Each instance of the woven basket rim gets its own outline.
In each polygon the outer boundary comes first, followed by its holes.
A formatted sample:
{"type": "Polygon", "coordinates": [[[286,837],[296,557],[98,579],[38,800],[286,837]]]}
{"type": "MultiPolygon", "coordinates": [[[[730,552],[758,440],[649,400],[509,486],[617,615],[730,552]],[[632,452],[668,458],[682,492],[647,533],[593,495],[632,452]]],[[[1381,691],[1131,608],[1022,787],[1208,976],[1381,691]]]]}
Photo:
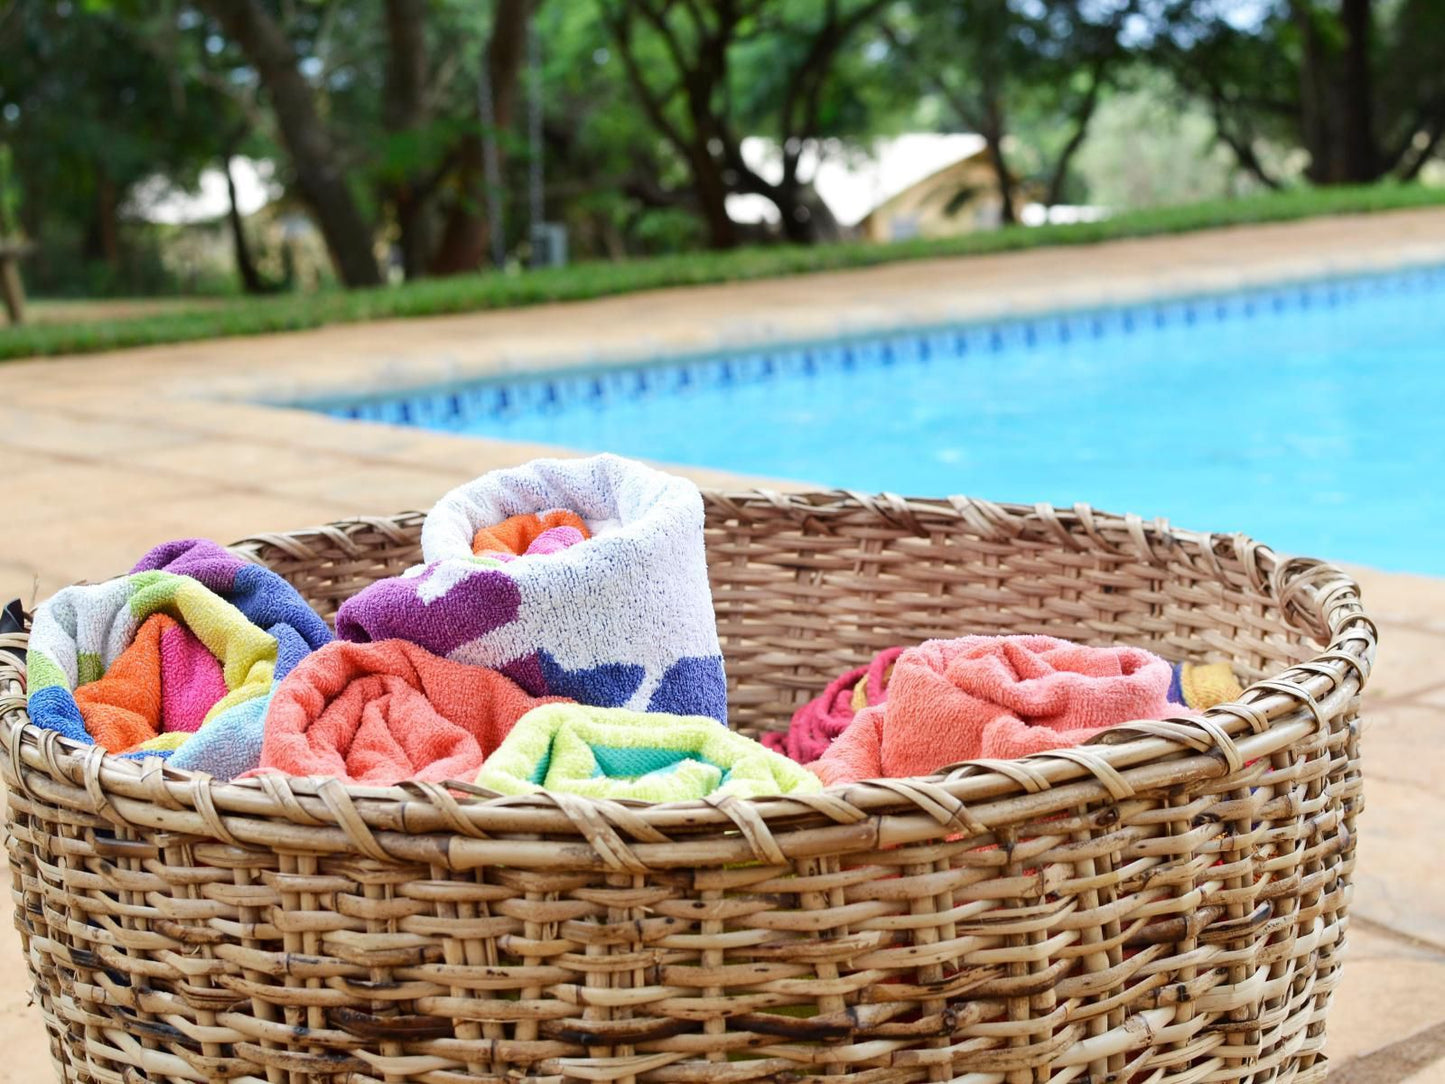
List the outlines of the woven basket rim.
{"type": "MultiPolygon", "coordinates": [[[[1219,573],[1224,556],[1241,562],[1255,588],[1278,603],[1285,618],[1328,644],[1315,656],[1249,686],[1238,699],[1199,714],[1124,723],[1079,746],[1008,761],[983,760],[947,767],[927,777],[870,780],[830,788],[824,794],[646,803],[548,793],[503,797],[462,782],[363,787],[329,779],[269,775],[232,783],[170,768],[159,757],[135,762],[39,729],[27,720],[23,664],[0,650],[0,737],[16,778],[55,792],[42,795],[53,802],[79,787],[121,817],[163,826],[203,823],[213,837],[240,845],[266,843],[266,822],[288,823],[311,833],[333,825],[348,846],[375,857],[435,858],[405,844],[406,836],[454,832],[454,847],[485,841],[491,862],[501,841],[486,838],[490,832],[578,833],[610,864],[645,858],[649,841],[679,854],[676,833],[698,837],[709,861],[735,851],[739,859],[797,857],[779,852],[769,828],[821,821],[842,832],[904,842],[950,826],[977,834],[1020,818],[1059,812],[1102,797],[1123,800],[1140,791],[1218,776],[1298,742],[1362,690],[1374,659],[1378,632],[1361,605],[1358,585],[1341,568],[1314,558],[1286,557],[1241,533],[1204,533],[1173,528],[1164,520],[1099,512],[1084,503],[1066,507],[999,503],[967,497],[917,498],[844,491],[703,490],[711,509],[745,520],[754,509],[783,514],[822,531],[833,517],[865,510],[922,537],[931,525],[963,523],[984,538],[1005,542],[1034,541],[1168,567],[1181,558],[1219,573]]],[[[346,549],[361,530],[402,537],[424,514],[408,511],[390,516],[363,516],[293,531],[252,535],[231,545],[233,552],[258,564],[264,546],[303,556],[313,540],[346,549]]],[[[26,647],[27,634],[0,635],[0,647],[26,647]]],[[[583,860],[574,853],[558,857],[558,868],[583,860]]],[[[518,864],[536,865],[535,856],[517,851],[518,864]]]]}

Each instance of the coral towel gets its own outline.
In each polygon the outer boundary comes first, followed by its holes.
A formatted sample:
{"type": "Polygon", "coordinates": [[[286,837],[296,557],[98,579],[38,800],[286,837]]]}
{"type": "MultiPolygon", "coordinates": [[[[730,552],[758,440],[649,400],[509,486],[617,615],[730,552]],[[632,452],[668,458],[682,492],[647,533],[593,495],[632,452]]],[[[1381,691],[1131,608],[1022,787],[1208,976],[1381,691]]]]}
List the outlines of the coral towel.
{"type": "Polygon", "coordinates": [[[583,459],[537,460],[518,468],[493,472],[449,492],[428,514],[421,533],[425,564],[373,584],[343,604],[337,616],[337,636],[356,643],[400,637],[455,661],[503,671],[532,695],[558,695],[591,705],[725,718],[726,688],[705,562],[702,499],[692,482],[613,455],[583,459]],[[557,514],[569,510],[581,525],[557,514]]]}
{"type": "Polygon", "coordinates": [[[1161,719],[1172,711],[1167,697],[1173,675],[1169,664],[1154,654],[1134,647],[1089,647],[1045,636],[972,637],[930,642],[902,653],[896,662],[884,704],[863,710],[812,768],[829,786],[870,778],[926,775],[953,762],[983,758],[1012,758],[1080,743],[1102,729],[1134,719],[1161,719]]]}
{"type": "Polygon", "coordinates": [[[698,799],[711,795],[745,797],[818,792],[822,787],[815,776],[787,758],[738,733],[727,730],[710,717],[691,717],[564,704],[539,708],[522,718],[494,755],[487,760],[477,777],[477,784],[507,795],[558,790],[591,797],[659,802],[698,799]]]}
{"type": "Polygon", "coordinates": [[[357,784],[388,785],[405,780],[470,780],[522,716],[545,701],[530,696],[500,673],[440,658],[414,644],[396,639],[365,644],[334,642],[309,655],[277,687],[266,715],[259,769],[304,776],[331,776],[357,784]]]}
{"type": "Polygon", "coordinates": [[[824,692],[796,710],[786,731],[763,734],[761,740],[765,746],[805,765],[818,760],[862,708],[877,705],[883,701],[892,669],[903,649],[896,647],[883,650],[867,665],[847,671],[828,685],[824,692]]]}

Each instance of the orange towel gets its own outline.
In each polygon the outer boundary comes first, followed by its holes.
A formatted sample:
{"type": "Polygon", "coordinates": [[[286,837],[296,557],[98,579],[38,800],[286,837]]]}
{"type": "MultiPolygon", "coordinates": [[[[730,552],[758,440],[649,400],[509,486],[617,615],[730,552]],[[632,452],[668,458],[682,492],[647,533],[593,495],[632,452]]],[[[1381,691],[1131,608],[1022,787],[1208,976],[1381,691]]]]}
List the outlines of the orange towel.
{"type": "MultiPolygon", "coordinates": [[[[568,510],[558,509],[541,513],[527,513],[514,515],[495,525],[477,530],[472,541],[472,552],[477,555],[492,555],[496,554],[524,556],[544,534],[557,528],[571,528],[579,533],[583,541],[591,536],[586,523],[580,516],[568,510]]],[[[567,531],[555,537],[568,539],[573,542],[580,540],[567,531]]]]}
{"type": "Polygon", "coordinates": [[[185,625],[167,614],[155,613],[139,626],[133,639],[101,677],[76,687],[73,695],[88,732],[96,744],[115,754],[127,753],[162,733],[195,732],[210,709],[228,693],[220,663],[185,625]]]}
{"type": "Polygon", "coordinates": [[[278,770],[291,775],[332,776],[357,784],[388,785],[405,780],[471,780],[521,716],[536,706],[563,698],[533,698],[501,673],[447,660],[405,640],[386,640],[370,643],[333,642],[306,656],[278,686],[265,719],[259,771],[278,770]]]}
{"type": "Polygon", "coordinates": [[[904,652],[897,660],[884,703],[864,709],[811,767],[828,786],[870,778],[926,775],[947,764],[981,758],[1013,758],[1082,742],[1104,728],[1134,719],[1161,719],[1172,712],[1167,696],[1173,672],[1167,662],[1145,650],[1128,647],[1088,647],[1045,636],[974,637],[930,642],[904,652]]]}

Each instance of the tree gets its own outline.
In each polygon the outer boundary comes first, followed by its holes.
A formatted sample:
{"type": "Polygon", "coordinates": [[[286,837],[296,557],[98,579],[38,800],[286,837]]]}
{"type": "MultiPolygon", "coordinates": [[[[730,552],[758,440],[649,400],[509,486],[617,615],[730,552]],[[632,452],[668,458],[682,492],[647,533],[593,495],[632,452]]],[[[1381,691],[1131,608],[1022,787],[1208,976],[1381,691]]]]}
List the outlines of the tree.
{"type": "Polygon", "coordinates": [[[664,0],[599,0],[604,18],[630,84],[646,118],[684,164],[712,247],[725,249],[738,243],[740,235],[725,206],[729,194],[761,194],[777,207],[785,237],[806,243],[837,236],[837,222],[799,172],[805,149],[829,132],[831,115],[840,105],[833,77],[844,52],[887,5],[888,0],[827,0],[823,3],[782,0],[719,0],[710,4],[664,0]],[[774,134],[781,153],[781,177],[770,181],[746,162],[742,152],[742,135],[764,132],[774,134]],[[747,93],[758,85],[738,76],[743,63],[771,84],[767,96],[747,93]]]}
{"type": "Polygon", "coordinates": [[[378,285],[382,280],[372,249],[371,231],[349,186],[335,140],[317,111],[313,91],[298,68],[296,50],[260,0],[200,0],[200,4],[245,54],[266,91],[301,194],[319,225],[339,278],[347,287],[378,285]]]}
{"type": "Polygon", "coordinates": [[[123,212],[136,186],[159,173],[187,187],[218,154],[216,133],[232,122],[225,100],[203,87],[182,95],[172,75],[133,35],[123,14],[98,4],[13,5],[0,23],[0,141],[11,146],[23,228],[29,236],[46,238],[29,266],[37,287],[44,291],[144,289],[156,268],[150,263],[142,270],[137,231],[125,222],[123,212]]]}
{"type": "Polygon", "coordinates": [[[1049,162],[1035,170],[1045,204],[1061,203],[1073,158],[1083,143],[1101,96],[1124,53],[1120,40],[1121,25],[1132,8],[1126,4],[1091,4],[1076,0],[1045,0],[1027,5],[1010,0],[972,0],[964,5],[946,0],[915,0],[884,25],[901,77],[916,79],[921,91],[938,96],[958,125],[982,136],[999,191],[1003,223],[1017,221],[1015,199],[1023,173],[1011,159],[1008,140],[1016,128],[1043,120],[1048,128],[1063,135],[1049,162]]]}
{"type": "Polygon", "coordinates": [[[1172,0],[1161,8],[1155,20],[1152,57],[1168,69],[1185,92],[1208,105],[1219,139],[1233,151],[1242,169],[1275,188],[1283,180],[1263,162],[1259,148],[1267,143],[1306,151],[1305,177],[1315,184],[1369,183],[1390,175],[1413,180],[1445,139],[1445,64],[1440,63],[1439,42],[1445,38],[1445,6],[1437,0],[1399,0],[1387,4],[1366,0],[1276,0],[1257,20],[1240,23],[1222,4],[1172,0]]]}
{"type": "MultiPolygon", "coordinates": [[[[455,154],[459,165],[439,246],[430,264],[434,274],[449,274],[477,269],[484,261],[491,229],[486,217],[486,150],[481,129],[483,122],[478,95],[471,95],[473,122],[461,136],[455,154]]],[[[524,61],[527,31],[539,0],[498,0],[486,49],[486,62],[479,77],[487,80],[495,134],[509,132],[514,122],[521,69],[524,61]]],[[[497,145],[504,164],[508,139],[498,137],[497,145]]]]}
{"type": "Polygon", "coordinates": [[[0,142],[0,243],[21,234],[19,209],[20,205],[20,190],[15,175],[13,153],[8,145],[0,142]]]}

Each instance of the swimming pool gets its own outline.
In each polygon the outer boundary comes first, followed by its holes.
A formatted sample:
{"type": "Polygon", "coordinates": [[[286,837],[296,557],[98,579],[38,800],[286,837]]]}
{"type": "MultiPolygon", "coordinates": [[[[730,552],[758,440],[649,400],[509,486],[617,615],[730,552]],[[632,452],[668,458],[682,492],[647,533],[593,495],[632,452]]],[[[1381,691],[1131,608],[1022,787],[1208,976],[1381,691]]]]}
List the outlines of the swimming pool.
{"type": "Polygon", "coordinates": [[[927,495],[962,493],[1004,501],[1086,502],[1206,530],[1244,531],[1283,549],[1395,570],[1445,574],[1445,265],[1104,309],[756,348],[608,370],[569,371],[403,393],[383,399],[308,404],[333,415],[622,454],[847,488],[927,495]]]}

